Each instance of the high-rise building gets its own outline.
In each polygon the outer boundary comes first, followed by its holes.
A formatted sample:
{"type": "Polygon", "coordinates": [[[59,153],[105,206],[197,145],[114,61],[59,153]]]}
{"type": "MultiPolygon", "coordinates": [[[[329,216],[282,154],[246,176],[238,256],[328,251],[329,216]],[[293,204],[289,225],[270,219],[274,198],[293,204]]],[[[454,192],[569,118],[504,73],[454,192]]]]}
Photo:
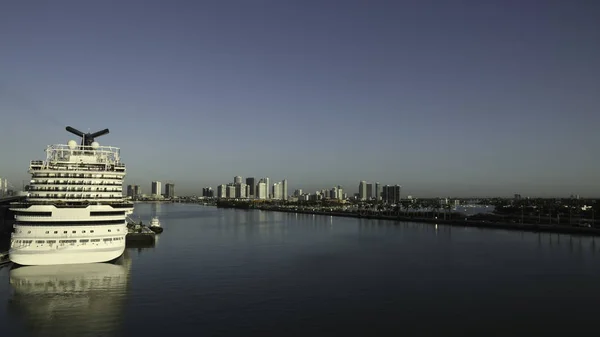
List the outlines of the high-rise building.
{"type": "Polygon", "coordinates": [[[362,200],[366,200],[367,194],[367,185],[366,181],[361,181],[359,184],[359,199],[362,200]]]}
{"type": "Polygon", "coordinates": [[[257,185],[256,188],[256,198],[259,199],[263,199],[263,200],[267,198],[267,192],[266,183],[265,183],[262,178],[257,185]]]}
{"type": "Polygon", "coordinates": [[[383,188],[383,194],[382,192],[383,202],[384,202],[388,204],[395,204],[401,201],[400,197],[401,187],[402,186],[397,185],[391,186],[386,184],[383,188]]]}
{"type": "Polygon", "coordinates": [[[218,199],[222,199],[227,198],[226,189],[226,185],[222,184],[217,187],[217,197],[218,199]]]}
{"type": "Polygon", "coordinates": [[[337,189],[337,199],[339,200],[343,200],[345,199],[343,191],[343,188],[340,186],[338,186],[337,189]]]}
{"type": "Polygon", "coordinates": [[[249,187],[249,191],[248,196],[250,198],[254,198],[255,196],[255,191],[256,187],[255,178],[253,177],[249,177],[247,178],[246,179],[246,183],[249,187]]]}
{"type": "Polygon", "coordinates": [[[251,198],[250,193],[250,188],[251,190],[250,186],[252,185],[245,184],[245,194],[246,198],[251,198]]]}
{"type": "Polygon", "coordinates": [[[242,177],[240,176],[235,176],[234,179],[234,184],[241,184],[242,182],[242,177]]]}
{"type": "Polygon", "coordinates": [[[270,180],[267,176],[264,181],[266,185],[266,189],[267,193],[266,199],[270,199],[271,197],[271,189],[270,180]]]}
{"type": "Polygon", "coordinates": [[[379,182],[376,182],[375,187],[375,197],[377,201],[380,201],[381,199],[381,187],[379,182]]]}
{"type": "Polygon", "coordinates": [[[165,184],[165,197],[168,198],[174,198],[175,196],[175,188],[173,183],[169,183],[165,184]]]}
{"type": "Polygon", "coordinates": [[[202,189],[202,196],[205,197],[210,198],[214,197],[214,192],[212,188],[213,187],[206,187],[202,189]]]}
{"type": "Polygon", "coordinates": [[[338,192],[336,187],[333,187],[330,191],[330,195],[329,193],[330,199],[337,199],[338,197],[338,192]]]}
{"type": "Polygon", "coordinates": [[[286,179],[285,178],[282,182],[282,199],[284,200],[288,200],[288,184],[286,179]]]}
{"type": "Polygon", "coordinates": [[[302,195],[303,194],[303,190],[301,189],[296,189],[294,192],[294,196],[296,196],[297,197],[302,195]]]}
{"type": "Polygon", "coordinates": [[[283,190],[283,186],[281,182],[276,182],[278,183],[274,183],[272,187],[272,195],[271,193],[272,199],[278,200],[281,200],[282,198],[283,190]]]}
{"type": "Polygon", "coordinates": [[[371,200],[373,197],[373,187],[372,183],[367,183],[366,190],[366,196],[367,200],[371,200]]]}
{"type": "Polygon", "coordinates": [[[157,197],[162,195],[161,184],[161,182],[157,181],[153,181],[151,184],[151,195],[157,197]]]}
{"type": "Polygon", "coordinates": [[[134,185],[133,188],[133,197],[137,198],[138,196],[139,198],[142,192],[141,189],[139,185],[134,185]]]}
{"type": "Polygon", "coordinates": [[[236,189],[236,185],[230,184],[231,185],[227,185],[226,192],[226,197],[231,199],[235,198],[236,189]]]}
{"type": "Polygon", "coordinates": [[[132,197],[134,196],[133,187],[132,185],[127,185],[127,189],[126,196],[128,197],[132,197]]]}
{"type": "Polygon", "coordinates": [[[247,198],[246,191],[246,186],[248,186],[244,183],[236,183],[235,186],[235,197],[238,198],[247,198]]]}

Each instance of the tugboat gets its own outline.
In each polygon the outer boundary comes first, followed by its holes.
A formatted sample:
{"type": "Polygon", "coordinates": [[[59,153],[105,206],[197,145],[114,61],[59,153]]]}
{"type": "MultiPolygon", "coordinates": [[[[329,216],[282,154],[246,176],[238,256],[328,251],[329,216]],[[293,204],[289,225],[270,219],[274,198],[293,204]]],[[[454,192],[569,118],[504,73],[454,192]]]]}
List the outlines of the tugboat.
{"type": "Polygon", "coordinates": [[[160,224],[158,217],[157,218],[156,216],[152,218],[148,227],[149,229],[158,234],[163,232],[163,229],[160,224]]]}

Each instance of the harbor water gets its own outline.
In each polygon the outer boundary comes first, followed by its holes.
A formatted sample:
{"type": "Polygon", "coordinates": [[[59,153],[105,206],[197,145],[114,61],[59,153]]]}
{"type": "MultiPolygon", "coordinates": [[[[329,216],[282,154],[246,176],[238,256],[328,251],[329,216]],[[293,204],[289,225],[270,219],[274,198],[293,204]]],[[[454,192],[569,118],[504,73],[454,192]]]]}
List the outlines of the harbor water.
{"type": "Polygon", "coordinates": [[[153,248],[128,248],[125,255],[115,263],[80,266],[0,268],[0,336],[356,336],[424,336],[441,335],[495,336],[582,335],[596,330],[596,307],[600,300],[600,242],[591,237],[440,226],[424,224],[248,210],[222,209],[191,204],[136,204],[135,214],[146,221],[156,214],[164,228],[153,248]]]}

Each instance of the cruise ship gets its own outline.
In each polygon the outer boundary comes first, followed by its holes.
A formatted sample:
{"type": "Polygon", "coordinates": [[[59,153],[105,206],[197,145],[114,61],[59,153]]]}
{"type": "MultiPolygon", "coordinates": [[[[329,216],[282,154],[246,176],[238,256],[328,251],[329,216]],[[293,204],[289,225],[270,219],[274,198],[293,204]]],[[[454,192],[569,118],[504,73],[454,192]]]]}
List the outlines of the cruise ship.
{"type": "Polygon", "coordinates": [[[126,223],[127,216],[133,212],[133,203],[125,199],[122,194],[123,180],[126,173],[125,165],[121,161],[119,148],[101,145],[94,138],[110,133],[108,129],[92,133],[84,133],[69,126],[65,129],[81,138],[81,144],[72,139],[66,144],[49,145],[46,149],[46,160],[32,160],[29,167],[31,178],[26,201],[11,204],[11,209],[15,215],[14,231],[11,236],[10,261],[20,265],[51,265],[107,262],[115,259],[122,255],[125,249],[126,223]]]}

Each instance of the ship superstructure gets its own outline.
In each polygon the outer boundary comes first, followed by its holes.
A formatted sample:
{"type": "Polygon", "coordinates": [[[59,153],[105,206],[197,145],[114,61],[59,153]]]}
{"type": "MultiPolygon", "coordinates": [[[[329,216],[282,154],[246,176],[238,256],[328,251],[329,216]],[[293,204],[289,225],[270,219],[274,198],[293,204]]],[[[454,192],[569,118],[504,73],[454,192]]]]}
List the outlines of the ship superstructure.
{"type": "Polygon", "coordinates": [[[48,265],[105,262],[115,259],[123,253],[125,246],[125,237],[127,232],[126,217],[133,212],[133,204],[124,198],[122,192],[123,180],[126,173],[125,164],[120,161],[120,148],[99,145],[94,138],[107,134],[108,129],[93,133],[85,133],[68,126],[66,130],[82,137],[81,144],[73,140],[64,145],[49,145],[46,150],[46,160],[35,160],[30,163],[29,172],[31,176],[27,198],[25,202],[11,204],[11,208],[15,214],[14,232],[11,237],[10,259],[15,263],[23,265],[48,265]]]}

